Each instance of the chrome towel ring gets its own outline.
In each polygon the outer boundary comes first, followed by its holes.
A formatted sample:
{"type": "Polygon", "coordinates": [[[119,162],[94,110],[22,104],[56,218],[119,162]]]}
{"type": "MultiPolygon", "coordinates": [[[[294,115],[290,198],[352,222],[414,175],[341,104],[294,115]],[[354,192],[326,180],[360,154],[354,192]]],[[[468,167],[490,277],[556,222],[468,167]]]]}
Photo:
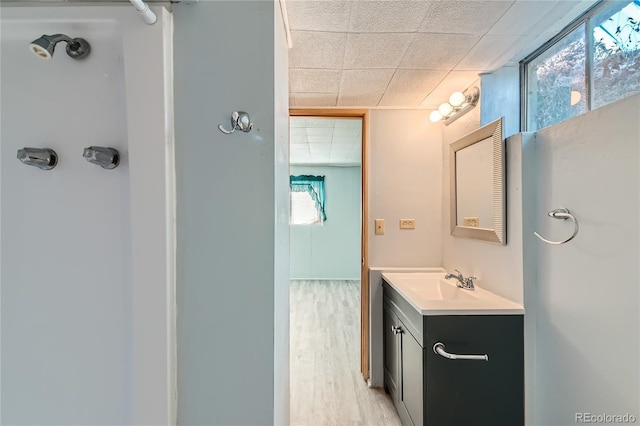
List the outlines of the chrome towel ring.
{"type": "Polygon", "coordinates": [[[550,211],[547,215],[553,218],[564,220],[569,219],[573,221],[574,225],[574,231],[572,235],[568,238],[562,241],[552,241],[545,238],[536,232],[534,232],[534,235],[544,242],[548,244],[555,245],[559,245],[564,244],[572,240],[577,234],[579,229],[579,225],[577,220],[573,214],[569,210],[565,208],[560,208],[550,211]]]}

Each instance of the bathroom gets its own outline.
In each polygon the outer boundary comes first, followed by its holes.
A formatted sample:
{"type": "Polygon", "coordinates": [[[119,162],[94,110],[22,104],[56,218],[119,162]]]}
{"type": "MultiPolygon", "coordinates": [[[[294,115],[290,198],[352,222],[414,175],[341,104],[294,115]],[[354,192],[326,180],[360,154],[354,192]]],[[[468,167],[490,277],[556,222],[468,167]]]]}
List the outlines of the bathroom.
{"type": "MultiPolygon", "coordinates": [[[[147,26],[128,3],[89,5],[2,1],[2,264],[2,424],[288,424],[289,406],[288,311],[289,245],[287,41],[278,2],[149,2],[160,21],[147,26]],[[46,271],[56,263],[40,263],[35,281],[48,284],[18,295],[25,304],[12,311],[16,288],[9,287],[14,255],[28,268],[32,246],[49,253],[66,252],[79,261],[73,266],[74,286],[64,286],[64,277],[51,282],[46,271]],[[117,274],[132,276],[131,286],[112,287],[108,296],[118,306],[105,305],[101,295],[78,286],[83,277],[102,276],[111,283],[99,252],[82,249],[111,235],[99,225],[114,220],[131,224],[131,237],[112,242],[111,253],[123,263],[117,274]],[[42,35],[62,32],[91,41],[93,54],[107,51],[109,72],[92,70],[90,62],[71,62],[60,45],[49,62],[30,54],[26,45],[42,35]],[[15,149],[58,143],[66,139],[69,144],[56,149],[60,163],[38,185],[37,197],[26,197],[35,187],[13,192],[11,169],[21,173],[41,172],[18,163],[15,149]],[[85,368],[100,382],[117,375],[98,395],[81,391],[86,382],[72,372],[84,353],[102,345],[114,348],[114,354],[96,351],[85,368]],[[82,158],[84,148],[94,145],[117,148],[123,155],[119,168],[106,171],[82,158]],[[29,329],[35,317],[42,328],[62,311],[68,312],[66,335],[53,334],[48,348],[29,329]],[[238,109],[250,113],[253,131],[224,135],[216,126],[228,128],[230,114],[238,109]],[[79,208],[75,217],[49,209],[55,185],[67,185],[65,203],[79,208]],[[37,116],[12,126],[4,119],[16,104],[37,116]],[[43,101],[25,86],[15,88],[23,71],[38,90],[54,90],[43,101]],[[81,96],[95,97],[109,106],[110,115],[96,121],[97,106],[81,96]],[[95,367],[122,354],[117,373],[95,367]],[[18,49],[19,36],[29,65],[6,55],[18,49]],[[32,357],[11,349],[21,335],[32,357]],[[97,229],[69,238],[68,228],[97,229]],[[9,36],[13,19],[29,22],[9,36]],[[30,235],[27,248],[18,250],[21,232],[30,235]],[[22,202],[24,216],[6,206],[22,202]],[[66,167],[77,177],[61,182],[66,167]],[[51,375],[45,386],[39,378],[43,371],[51,375]],[[79,80],[89,75],[106,85],[79,80]],[[77,203],[74,194],[87,194],[77,203]]],[[[480,104],[450,126],[428,122],[429,109],[371,109],[369,115],[369,268],[442,267],[478,277],[477,285],[525,305],[525,357],[527,425],[574,424],[575,410],[638,415],[638,224],[638,94],[578,118],[537,133],[534,145],[523,139],[521,156],[507,147],[507,245],[501,246],[449,235],[448,144],[500,116],[506,116],[505,137],[518,133],[517,66],[482,76],[476,83],[481,89],[480,104]],[[575,240],[560,247],[541,246],[533,231],[561,236],[567,224],[549,223],[546,212],[564,206],[576,214],[582,228],[575,240]],[[402,234],[389,225],[406,216],[416,219],[416,230],[402,234]],[[387,235],[373,235],[373,219],[387,220],[387,235]],[[424,183],[405,195],[397,189],[410,180],[424,183]],[[563,138],[580,145],[571,151],[553,143],[563,138]],[[623,149],[614,146],[616,139],[636,143],[623,149]],[[607,394],[588,391],[600,387],[608,390],[607,394]],[[626,382],[617,383],[622,368],[626,382]],[[584,125],[587,119],[601,132],[584,125]]]]}

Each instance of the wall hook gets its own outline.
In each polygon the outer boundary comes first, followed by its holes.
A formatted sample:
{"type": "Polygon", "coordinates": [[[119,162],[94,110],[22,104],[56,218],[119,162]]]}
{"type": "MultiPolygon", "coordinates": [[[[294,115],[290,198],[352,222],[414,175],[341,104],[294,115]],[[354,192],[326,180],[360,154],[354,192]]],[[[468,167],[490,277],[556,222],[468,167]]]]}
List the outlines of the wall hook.
{"type": "Polygon", "coordinates": [[[252,129],[253,125],[250,120],[249,114],[245,112],[241,111],[233,111],[231,117],[231,130],[226,130],[220,123],[217,128],[222,132],[226,134],[230,134],[237,130],[241,130],[244,132],[248,132],[252,129]]]}
{"type": "Polygon", "coordinates": [[[572,235],[568,238],[562,241],[552,241],[545,238],[536,232],[534,232],[534,235],[544,242],[548,244],[555,245],[559,245],[564,244],[572,240],[577,234],[579,229],[579,225],[577,220],[573,214],[569,210],[565,208],[560,208],[548,212],[548,216],[552,217],[552,218],[564,220],[569,219],[573,221],[574,225],[574,231],[572,235]]]}

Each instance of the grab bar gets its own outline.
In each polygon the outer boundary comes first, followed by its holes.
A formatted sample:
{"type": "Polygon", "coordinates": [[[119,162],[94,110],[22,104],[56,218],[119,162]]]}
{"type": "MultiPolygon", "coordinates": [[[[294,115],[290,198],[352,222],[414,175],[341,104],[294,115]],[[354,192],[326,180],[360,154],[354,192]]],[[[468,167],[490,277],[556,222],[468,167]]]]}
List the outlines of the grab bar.
{"type": "Polygon", "coordinates": [[[488,361],[488,354],[478,355],[464,355],[452,354],[445,351],[445,347],[443,343],[438,342],[434,344],[433,349],[435,353],[445,358],[455,360],[481,360],[488,361]]]}

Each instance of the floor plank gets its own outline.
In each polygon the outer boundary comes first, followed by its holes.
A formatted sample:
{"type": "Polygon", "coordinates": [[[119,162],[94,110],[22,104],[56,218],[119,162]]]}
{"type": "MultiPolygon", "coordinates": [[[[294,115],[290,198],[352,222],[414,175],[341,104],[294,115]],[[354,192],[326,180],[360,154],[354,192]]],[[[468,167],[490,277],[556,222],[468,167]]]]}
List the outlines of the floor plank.
{"type": "Polygon", "coordinates": [[[291,400],[290,425],[308,426],[353,425],[376,425],[393,426],[401,424],[391,400],[382,389],[368,387],[359,370],[360,339],[359,335],[360,281],[292,280],[290,288],[290,350],[291,400]]]}

